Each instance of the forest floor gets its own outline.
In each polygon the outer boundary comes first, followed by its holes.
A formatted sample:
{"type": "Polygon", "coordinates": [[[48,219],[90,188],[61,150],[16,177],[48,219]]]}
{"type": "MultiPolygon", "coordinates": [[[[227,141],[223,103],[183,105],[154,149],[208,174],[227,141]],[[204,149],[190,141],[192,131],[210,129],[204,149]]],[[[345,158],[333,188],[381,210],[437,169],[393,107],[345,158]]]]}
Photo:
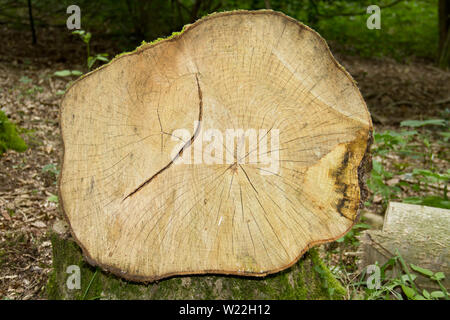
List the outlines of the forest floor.
{"type": "MultiPolygon", "coordinates": [[[[52,29],[40,33],[37,46],[30,46],[28,35],[0,26],[0,35],[2,42],[0,49],[0,107],[17,126],[22,128],[21,132],[30,149],[23,153],[9,151],[0,157],[0,299],[46,299],[45,288],[52,261],[49,231],[56,222],[63,219],[58,207],[56,182],[62,151],[62,146],[58,122],[60,96],[57,91],[64,90],[69,79],[52,76],[55,71],[66,69],[85,71],[85,51],[79,40],[64,30],[52,29]]],[[[406,119],[424,119],[441,117],[442,111],[450,107],[450,103],[436,104],[432,102],[448,100],[450,91],[450,73],[439,69],[428,62],[418,61],[402,64],[388,58],[361,58],[334,51],[337,59],[356,80],[372,114],[376,132],[398,129],[400,122],[406,119]]],[[[118,53],[110,41],[103,41],[92,48],[93,52],[108,52],[113,56],[118,53]]],[[[380,199],[374,198],[371,206],[364,210],[382,216],[384,212],[380,199]]],[[[346,258],[345,250],[354,251],[355,247],[344,247],[330,261],[340,259],[346,263],[354,264],[354,258],[346,258]]],[[[445,171],[448,162],[444,161],[435,164],[445,171]]]]}

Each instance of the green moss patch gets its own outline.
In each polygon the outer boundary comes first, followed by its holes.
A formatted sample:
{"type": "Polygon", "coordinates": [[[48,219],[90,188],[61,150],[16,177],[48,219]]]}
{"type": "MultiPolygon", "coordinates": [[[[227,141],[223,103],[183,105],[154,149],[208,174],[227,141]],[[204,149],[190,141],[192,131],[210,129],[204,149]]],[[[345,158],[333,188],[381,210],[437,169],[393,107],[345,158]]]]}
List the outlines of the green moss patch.
{"type": "Polygon", "coordinates": [[[27,148],[27,146],[23,139],[18,134],[16,126],[12,123],[9,120],[3,111],[0,110],[0,155],[7,151],[9,149],[15,150],[19,152],[24,152],[27,148]]]}

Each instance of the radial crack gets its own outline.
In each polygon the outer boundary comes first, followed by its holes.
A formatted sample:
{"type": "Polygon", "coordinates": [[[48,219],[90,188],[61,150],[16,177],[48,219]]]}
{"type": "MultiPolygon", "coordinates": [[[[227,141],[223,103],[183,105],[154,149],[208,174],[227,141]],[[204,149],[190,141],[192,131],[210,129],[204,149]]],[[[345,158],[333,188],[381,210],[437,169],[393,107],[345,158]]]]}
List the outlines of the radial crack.
{"type": "Polygon", "coordinates": [[[193,135],[190,140],[186,142],[186,143],[180,150],[174,158],[165,166],[144,182],[138,186],[135,190],[128,194],[122,201],[122,202],[136,193],[140,190],[147,185],[160,174],[167,169],[182,155],[183,151],[191,145],[197,137],[200,131],[201,123],[203,115],[203,97],[197,74],[195,74],[196,81],[197,85],[199,101],[199,108],[198,125],[193,135]]]}

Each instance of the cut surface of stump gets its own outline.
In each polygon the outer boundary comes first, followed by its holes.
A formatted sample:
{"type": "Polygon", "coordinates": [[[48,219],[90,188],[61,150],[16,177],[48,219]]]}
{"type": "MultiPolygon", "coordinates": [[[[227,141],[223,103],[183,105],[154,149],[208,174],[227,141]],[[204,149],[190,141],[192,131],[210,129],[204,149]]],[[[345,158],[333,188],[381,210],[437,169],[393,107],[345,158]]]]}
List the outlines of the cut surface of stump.
{"type": "Polygon", "coordinates": [[[73,234],[88,261],[127,279],[149,281],[174,275],[210,273],[263,276],[292,266],[310,246],[339,238],[354,225],[361,199],[366,152],[371,138],[372,126],[368,110],[352,78],[333,58],[325,42],[317,33],[293,19],[275,11],[236,11],[210,15],[185,28],[182,33],[156,43],[145,45],[76,81],[67,91],[61,105],[61,130],[65,148],[60,183],[61,203],[73,234]]]}

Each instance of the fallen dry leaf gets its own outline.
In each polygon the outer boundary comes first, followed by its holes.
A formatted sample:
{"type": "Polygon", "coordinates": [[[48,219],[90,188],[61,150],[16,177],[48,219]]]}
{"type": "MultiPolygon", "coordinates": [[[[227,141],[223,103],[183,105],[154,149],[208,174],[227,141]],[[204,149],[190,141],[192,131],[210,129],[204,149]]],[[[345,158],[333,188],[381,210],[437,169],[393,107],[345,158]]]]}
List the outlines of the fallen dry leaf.
{"type": "Polygon", "coordinates": [[[40,221],[36,221],[31,224],[31,225],[38,228],[46,228],[47,226],[44,222],[40,221]]]}

